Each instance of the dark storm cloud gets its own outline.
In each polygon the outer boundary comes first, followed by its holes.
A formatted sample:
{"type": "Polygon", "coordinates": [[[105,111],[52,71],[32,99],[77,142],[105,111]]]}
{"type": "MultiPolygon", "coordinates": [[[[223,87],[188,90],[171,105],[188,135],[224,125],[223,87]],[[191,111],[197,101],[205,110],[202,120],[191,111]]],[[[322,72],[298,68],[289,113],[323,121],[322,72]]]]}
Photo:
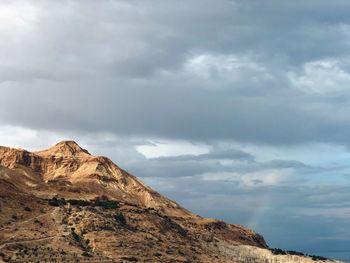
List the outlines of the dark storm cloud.
{"type": "MultiPolygon", "coordinates": [[[[1,81],[0,116],[2,123],[52,130],[103,131],[126,135],[205,140],[229,139],[265,143],[297,143],[309,141],[321,141],[348,144],[349,93],[344,84],[350,79],[349,68],[347,62],[350,32],[349,19],[345,11],[350,5],[344,1],[318,1],[316,5],[303,2],[284,3],[273,0],[269,5],[254,1],[223,1],[219,4],[208,1],[193,1],[171,3],[162,1],[114,1],[101,3],[92,1],[62,3],[49,1],[35,2],[16,8],[18,17],[9,17],[5,13],[0,31],[7,40],[1,43],[0,77],[1,81]],[[330,96],[327,84],[332,80],[337,91],[330,96]]],[[[6,2],[0,6],[4,11],[18,2],[6,2]]]]}

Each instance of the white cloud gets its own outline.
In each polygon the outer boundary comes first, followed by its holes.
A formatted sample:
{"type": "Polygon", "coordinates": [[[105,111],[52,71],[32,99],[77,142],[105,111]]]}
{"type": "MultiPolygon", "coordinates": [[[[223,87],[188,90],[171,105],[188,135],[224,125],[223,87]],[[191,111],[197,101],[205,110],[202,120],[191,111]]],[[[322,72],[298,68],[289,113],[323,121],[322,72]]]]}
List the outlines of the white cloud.
{"type": "Polygon", "coordinates": [[[349,63],[348,61],[342,61],[334,59],[327,59],[321,60],[308,62],[304,64],[301,73],[289,72],[289,77],[292,84],[295,87],[306,93],[311,93],[323,95],[330,94],[337,92],[344,91],[349,91],[350,79],[350,72],[348,71],[349,63]]]}
{"type": "Polygon", "coordinates": [[[211,181],[224,181],[236,183],[243,187],[252,187],[271,186],[275,186],[280,184],[288,179],[293,173],[292,169],[264,169],[256,171],[244,173],[230,172],[209,173],[205,173],[201,175],[204,180],[211,181]]]}
{"type": "Polygon", "coordinates": [[[22,31],[30,29],[35,22],[37,17],[38,11],[35,5],[30,4],[28,1],[3,1],[0,5],[0,33],[14,33],[18,34],[18,31],[22,32],[22,31]]]}
{"type": "Polygon", "coordinates": [[[184,71],[189,74],[198,77],[205,79],[221,79],[221,81],[225,80],[236,81],[241,78],[244,78],[246,74],[252,74],[252,78],[257,79],[262,76],[266,78],[272,77],[267,73],[265,68],[261,65],[249,58],[244,56],[217,54],[219,55],[209,54],[201,54],[199,55],[195,55],[191,57],[185,62],[184,67],[184,71]]]}
{"type": "Polygon", "coordinates": [[[36,130],[31,129],[23,127],[15,126],[2,125],[0,128],[0,145],[3,146],[22,148],[31,150],[33,149],[38,150],[43,144],[47,144],[50,140],[47,132],[40,133],[36,130]]]}
{"type": "Polygon", "coordinates": [[[198,144],[191,143],[186,141],[166,140],[151,140],[149,145],[140,145],[136,147],[137,151],[144,155],[145,157],[150,158],[165,157],[169,156],[192,155],[196,155],[208,153],[210,149],[210,146],[202,143],[198,144]]]}

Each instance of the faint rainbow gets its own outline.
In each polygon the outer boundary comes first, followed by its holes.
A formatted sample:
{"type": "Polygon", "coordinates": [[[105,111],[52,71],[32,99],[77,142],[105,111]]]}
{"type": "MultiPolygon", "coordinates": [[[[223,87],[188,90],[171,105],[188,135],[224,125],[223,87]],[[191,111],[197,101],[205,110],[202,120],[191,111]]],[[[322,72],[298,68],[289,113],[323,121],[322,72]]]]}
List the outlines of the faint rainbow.
{"type": "Polygon", "coordinates": [[[256,205],[252,212],[252,213],[246,224],[247,227],[255,230],[262,217],[264,217],[265,212],[270,208],[269,204],[271,204],[271,196],[267,190],[259,199],[256,199],[256,205]]]}

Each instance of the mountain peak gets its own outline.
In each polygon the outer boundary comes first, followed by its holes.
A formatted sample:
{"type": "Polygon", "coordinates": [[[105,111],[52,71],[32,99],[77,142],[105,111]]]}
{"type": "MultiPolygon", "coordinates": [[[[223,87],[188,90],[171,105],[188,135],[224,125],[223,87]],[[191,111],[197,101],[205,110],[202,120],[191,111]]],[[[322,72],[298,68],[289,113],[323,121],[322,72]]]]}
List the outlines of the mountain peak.
{"type": "Polygon", "coordinates": [[[72,140],[65,140],[61,141],[54,145],[54,147],[69,147],[73,149],[82,149],[77,142],[76,142],[72,140]]]}
{"type": "Polygon", "coordinates": [[[52,147],[46,150],[41,151],[37,152],[37,154],[42,155],[56,155],[69,156],[86,155],[90,155],[90,153],[86,150],[82,148],[79,144],[72,140],[63,140],[52,147]]]}

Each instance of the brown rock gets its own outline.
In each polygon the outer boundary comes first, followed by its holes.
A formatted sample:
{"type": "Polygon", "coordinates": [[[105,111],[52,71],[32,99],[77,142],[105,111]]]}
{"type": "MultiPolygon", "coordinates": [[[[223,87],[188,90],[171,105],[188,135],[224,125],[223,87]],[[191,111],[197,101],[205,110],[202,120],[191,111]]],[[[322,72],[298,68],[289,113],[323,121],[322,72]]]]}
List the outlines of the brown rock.
{"type": "Polygon", "coordinates": [[[35,152],[5,147],[0,147],[0,252],[0,261],[10,257],[17,262],[43,262],[47,261],[64,262],[74,261],[111,262],[115,261],[122,262],[240,262],[238,258],[244,258],[243,252],[235,258],[234,254],[239,246],[247,245],[259,248],[268,248],[263,237],[239,225],[228,224],[222,221],[203,218],[188,211],[175,202],[161,195],[147,186],[134,176],[123,170],[106,157],[94,156],[73,141],[63,141],[46,150],[35,152]]]}

